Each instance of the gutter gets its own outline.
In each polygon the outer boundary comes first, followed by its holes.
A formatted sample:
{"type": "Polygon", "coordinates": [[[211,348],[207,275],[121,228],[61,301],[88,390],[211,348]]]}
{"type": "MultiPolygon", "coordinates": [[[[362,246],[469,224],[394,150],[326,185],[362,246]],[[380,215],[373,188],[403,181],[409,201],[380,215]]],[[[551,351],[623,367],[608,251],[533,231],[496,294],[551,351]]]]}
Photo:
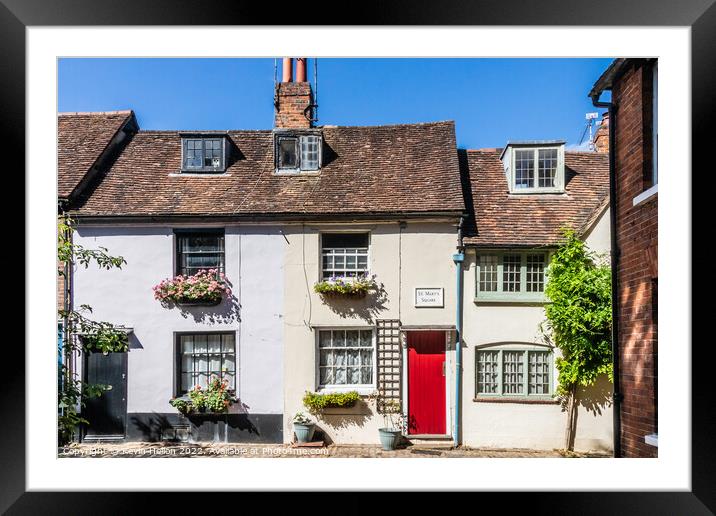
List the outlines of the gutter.
{"type": "Polygon", "coordinates": [[[452,256],[454,262],[456,267],[456,315],[455,332],[456,336],[455,345],[456,360],[455,371],[455,401],[454,424],[454,433],[453,438],[455,447],[460,446],[460,425],[462,374],[462,348],[461,344],[462,332],[462,314],[463,308],[462,275],[462,264],[464,261],[464,248],[462,244],[462,229],[465,218],[464,213],[460,219],[458,227],[458,252],[452,256]]]}
{"type": "Polygon", "coordinates": [[[615,154],[616,149],[617,105],[612,102],[599,102],[599,97],[602,91],[593,89],[590,94],[593,105],[599,108],[607,108],[609,112],[609,195],[610,216],[611,264],[612,273],[611,278],[612,329],[611,336],[612,344],[613,386],[613,453],[615,458],[621,457],[621,404],[623,397],[620,387],[620,374],[618,353],[619,349],[619,313],[617,308],[618,304],[618,268],[620,251],[618,247],[617,236],[617,186],[615,154]]]}

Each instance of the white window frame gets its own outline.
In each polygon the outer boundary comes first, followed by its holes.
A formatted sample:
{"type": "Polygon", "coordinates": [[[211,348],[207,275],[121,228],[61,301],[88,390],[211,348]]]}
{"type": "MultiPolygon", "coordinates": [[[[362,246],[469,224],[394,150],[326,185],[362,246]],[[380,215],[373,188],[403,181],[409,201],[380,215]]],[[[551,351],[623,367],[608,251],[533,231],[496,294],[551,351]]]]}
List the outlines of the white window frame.
{"type": "MultiPolygon", "coordinates": [[[[323,231],[320,233],[319,244],[319,277],[320,281],[324,281],[323,255],[324,251],[323,238],[325,234],[367,234],[368,239],[367,254],[366,253],[367,261],[365,275],[366,278],[370,276],[371,264],[371,252],[372,232],[363,230],[343,231],[332,231],[323,231]]],[[[351,277],[338,277],[348,281],[356,279],[351,277]]],[[[345,248],[328,248],[331,249],[347,249],[345,248]]]]}
{"type": "Polygon", "coordinates": [[[275,173],[279,175],[314,174],[319,173],[322,165],[322,154],[323,142],[322,135],[318,134],[305,134],[285,132],[275,133],[274,147],[275,165],[275,173]],[[296,162],[296,167],[290,168],[286,168],[280,167],[279,158],[279,154],[280,142],[287,139],[295,140],[297,149],[296,162]],[[302,163],[303,147],[305,140],[316,137],[318,148],[318,162],[316,168],[304,168],[302,163]]]}
{"type": "Polygon", "coordinates": [[[564,145],[546,145],[544,146],[514,146],[510,148],[510,170],[509,185],[510,193],[515,194],[556,193],[564,193],[565,179],[564,145]],[[557,165],[553,187],[539,187],[539,150],[557,150],[557,165]],[[516,188],[516,173],[517,169],[516,156],[517,151],[529,151],[531,150],[533,154],[533,183],[535,186],[528,188],[516,188]]]}
{"type": "Polygon", "coordinates": [[[516,343],[502,345],[492,344],[476,346],[474,356],[474,398],[479,399],[492,399],[537,400],[554,400],[556,389],[555,349],[551,347],[534,343],[528,343],[522,344],[516,343]],[[523,393],[503,393],[504,387],[503,370],[504,358],[504,352],[523,352],[523,393]],[[480,352],[498,352],[498,362],[497,393],[478,393],[478,364],[480,352]],[[547,353],[548,361],[548,377],[549,393],[529,393],[529,352],[538,352],[547,353]]]}
{"type": "Polygon", "coordinates": [[[353,391],[357,391],[359,394],[366,395],[375,393],[377,382],[377,339],[375,326],[331,326],[329,327],[315,327],[315,355],[314,359],[315,371],[315,388],[316,392],[329,393],[339,393],[353,391]],[[330,384],[322,385],[320,379],[320,331],[350,331],[371,331],[372,353],[372,365],[373,371],[371,384],[330,384]]]}

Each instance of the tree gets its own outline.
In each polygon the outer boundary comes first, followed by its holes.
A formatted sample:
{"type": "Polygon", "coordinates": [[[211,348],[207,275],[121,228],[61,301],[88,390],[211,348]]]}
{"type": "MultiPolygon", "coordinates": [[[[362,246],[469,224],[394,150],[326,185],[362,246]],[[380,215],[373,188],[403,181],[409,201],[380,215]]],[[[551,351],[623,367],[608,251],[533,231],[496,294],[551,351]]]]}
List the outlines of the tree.
{"type": "Polygon", "coordinates": [[[547,270],[548,281],[544,291],[549,301],[545,308],[547,320],[543,327],[543,333],[562,353],[555,361],[558,372],[558,395],[562,397],[567,408],[566,449],[572,450],[576,412],[576,395],[578,387],[593,386],[600,375],[606,375],[613,381],[611,337],[611,269],[579,239],[572,230],[564,230],[565,241],[555,253],[547,270]]]}
{"type": "MultiPolygon", "coordinates": [[[[73,440],[77,426],[90,423],[80,415],[81,408],[85,406],[86,400],[101,396],[110,386],[83,382],[72,367],[72,358],[82,353],[97,352],[105,353],[126,351],[128,347],[128,338],[124,331],[110,323],[95,321],[85,316],[93,310],[87,305],[80,306],[78,310],[74,310],[67,304],[58,311],[58,317],[63,320],[62,355],[59,366],[58,399],[58,443],[63,444],[73,440]]],[[[69,217],[62,215],[58,221],[58,274],[64,281],[65,298],[69,299],[69,278],[72,267],[77,264],[88,267],[92,262],[104,269],[119,268],[127,262],[120,256],[110,256],[106,248],[88,249],[72,242],[73,222],[69,217]]]]}

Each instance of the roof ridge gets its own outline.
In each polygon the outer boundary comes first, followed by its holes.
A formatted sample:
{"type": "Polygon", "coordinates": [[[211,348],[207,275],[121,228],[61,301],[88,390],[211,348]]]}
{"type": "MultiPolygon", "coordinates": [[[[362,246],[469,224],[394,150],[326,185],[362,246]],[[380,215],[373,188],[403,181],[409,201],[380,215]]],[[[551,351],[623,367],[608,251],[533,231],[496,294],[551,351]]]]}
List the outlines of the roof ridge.
{"type": "Polygon", "coordinates": [[[130,109],[130,110],[103,111],[74,112],[58,112],[58,116],[75,116],[80,115],[84,116],[89,115],[95,115],[99,116],[104,115],[118,115],[120,114],[125,115],[129,115],[134,111],[130,109]]]}

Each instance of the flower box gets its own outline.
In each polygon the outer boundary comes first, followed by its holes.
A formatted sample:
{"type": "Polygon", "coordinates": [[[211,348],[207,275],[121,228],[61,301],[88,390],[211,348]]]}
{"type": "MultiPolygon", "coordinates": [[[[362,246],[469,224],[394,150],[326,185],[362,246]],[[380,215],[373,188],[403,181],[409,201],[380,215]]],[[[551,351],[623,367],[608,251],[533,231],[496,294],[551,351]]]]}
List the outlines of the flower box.
{"type": "Polygon", "coordinates": [[[176,305],[184,307],[199,306],[218,306],[222,301],[222,297],[217,299],[187,299],[176,301],[176,305]]]}
{"type": "Polygon", "coordinates": [[[201,270],[192,276],[179,275],[174,278],[166,279],[153,287],[154,297],[165,306],[170,306],[174,304],[178,306],[215,306],[221,303],[224,297],[230,298],[231,290],[223,273],[219,273],[216,269],[201,270]]]}
{"type": "Polygon", "coordinates": [[[367,278],[339,278],[333,277],[327,280],[320,281],[314,284],[314,291],[325,298],[342,298],[355,299],[364,298],[370,292],[378,290],[378,286],[375,281],[374,276],[367,278]]]}

